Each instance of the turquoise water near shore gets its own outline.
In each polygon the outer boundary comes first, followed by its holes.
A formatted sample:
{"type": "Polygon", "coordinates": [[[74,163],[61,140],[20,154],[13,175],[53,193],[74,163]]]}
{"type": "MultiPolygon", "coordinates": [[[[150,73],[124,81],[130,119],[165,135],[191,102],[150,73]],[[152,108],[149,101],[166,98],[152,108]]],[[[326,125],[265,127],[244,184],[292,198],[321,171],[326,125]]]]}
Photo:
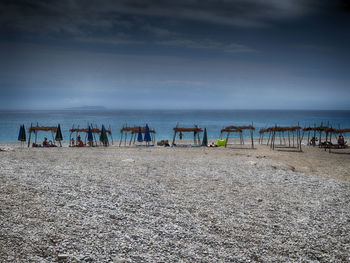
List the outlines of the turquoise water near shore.
{"type": "MultiPolygon", "coordinates": [[[[325,124],[329,123],[333,127],[350,128],[350,111],[278,110],[52,110],[48,111],[40,110],[32,110],[22,111],[0,111],[0,142],[13,142],[17,141],[20,124],[24,124],[27,131],[32,122],[34,126],[37,123],[42,126],[56,126],[60,123],[64,139],[69,140],[69,130],[72,126],[85,128],[89,122],[99,127],[103,124],[107,127],[111,127],[114,140],[120,140],[120,130],[125,123],[130,126],[147,124],[152,128],[156,130],[156,139],[171,139],[173,135],[173,128],[178,124],[183,127],[191,127],[195,124],[202,128],[207,128],[209,138],[218,138],[223,127],[230,125],[248,125],[252,124],[256,127],[255,136],[258,136],[259,129],[276,125],[285,126],[298,125],[298,121],[302,127],[325,124]]],[[[38,138],[41,141],[45,135],[49,138],[48,133],[40,132],[38,138]]],[[[184,134],[184,139],[192,139],[193,134],[184,134]]],[[[247,132],[244,136],[248,136],[247,132]]]]}

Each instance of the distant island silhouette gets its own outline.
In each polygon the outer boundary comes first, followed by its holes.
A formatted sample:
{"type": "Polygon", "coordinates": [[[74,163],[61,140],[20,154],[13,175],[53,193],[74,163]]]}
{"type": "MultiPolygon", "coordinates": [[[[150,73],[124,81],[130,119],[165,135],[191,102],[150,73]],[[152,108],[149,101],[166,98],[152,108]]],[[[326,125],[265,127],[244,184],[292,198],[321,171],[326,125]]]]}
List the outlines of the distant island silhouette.
{"type": "Polygon", "coordinates": [[[75,107],[66,108],[64,109],[71,110],[103,110],[107,108],[103,106],[95,106],[83,105],[85,106],[81,106],[75,107]]]}

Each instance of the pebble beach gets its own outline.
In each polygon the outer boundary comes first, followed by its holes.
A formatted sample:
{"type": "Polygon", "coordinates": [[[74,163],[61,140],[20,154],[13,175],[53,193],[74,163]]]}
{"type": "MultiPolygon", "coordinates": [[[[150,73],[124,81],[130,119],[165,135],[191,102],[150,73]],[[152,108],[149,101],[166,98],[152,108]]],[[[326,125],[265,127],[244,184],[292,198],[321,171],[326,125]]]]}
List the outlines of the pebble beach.
{"type": "Polygon", "coordinates": [[[270,151],[267,146],[257,146],[257,149],[156,147],[121,147],[71,148],[67,147],[47,148],[24,148],[2,143],[0,147],[0,262],[350,262],[350,183],[349,164],[350,154],[329,154],[320,149],[305,149],[303,153],[270,151]]]}

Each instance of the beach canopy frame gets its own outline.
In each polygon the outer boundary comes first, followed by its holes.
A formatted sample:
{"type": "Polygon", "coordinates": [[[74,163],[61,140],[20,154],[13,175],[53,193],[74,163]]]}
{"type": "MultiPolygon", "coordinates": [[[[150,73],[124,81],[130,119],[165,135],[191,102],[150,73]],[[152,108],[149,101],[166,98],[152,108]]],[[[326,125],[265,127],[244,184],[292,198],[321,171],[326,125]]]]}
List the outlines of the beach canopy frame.
{"type": "Polygon", "coordinates": [[[298,126],[288,126],[290,127],[284,126],[279,126],[271,127],[264,130],[271,132],[270,133],[269,140],[268,144],[270,144],[270,148],[273,150],[276,148],[295,148],[299,151],[301,152],[302,150],[301,144],[302,140],[301,132],[302,128],[301,128],[298,123],[298,126]],[[293,147],[291,144],[290,137],[290,133],[292,133],[293,134],[293,147]],[[278,146],[276,143],[276,137],[279,137],[280,144],[278,146]],[[285,134],[287,131],[288,137],[288,144],[287,146],[285,134]],[[294,138],[296,139],[296,146],[294,144],[294,138]],[[295,135],[296,133],[296,138],[294,137],[294,133],[295,135]]]}
{"type": "MultiPolygon", "coordinates": [[[[124,138],[124,146],[128,145],[127,144],[128,133],[129,134],[130,134],[129,146],[136,143],[136,138],[137,140],[139,136],[139,132],[141,129],[141,132],[144,136],[146,133],[146,126],[142,127],[143,126],[136,126],[130,127],[132,126],[127,126],[127,124],[125,124],[120,131],[121,135],[121,138],[119,144],[120,147],[122,143],[124,138]]],[[[155,144],[155,136],[156,132],[154,129],[150,129],[149,127],[149,131],[151,138],[152,143],[155,144]]]]}
{"type": "Polygon", "coordinates": [[[37,144],[37,136],[39,131],[50,132],[51,132],[52,137],[52,141],[54,145],[55,143],[55,136],[54,136],[57,132],[57,127],[55,126],[39,126],[38,122],[36,126],[31,125],[28,130],[29,135],[28,142],[28,147],[30,146],[31,138],[31,134],[34,133],[35,137],[35,142],[33,143],[37,144]]]}
{"type": "Polygon", "coordinates": [[[246,130],[248,130],[250,134],[251,142],[251,148],[254,149],[254,140],[253,135],[255,128],[252,123],[252,125],[244,126],[228,126],[221,130],[220,133],[220,138],[222,139],[224,134],[226,134],[226,140],[225,147],[227,147],[229,139],[231,134],[238,133],[239,135],[240,141],[239,145],[243,145],[245,144],[244,141],[243,132],[246,130]]]}
{"type": "Polygon", "coordinates": [[[195,124],[193,128],[178,127],[178,124],[174,129],[173,127],[174,133],[173,138],[172,145],[176,145],[175,143],[176,139],[176,135],[178,132],[181,140],[182,138],[182,133],[191,133],[193,132],[194,145],[201,145],[201,142],[199,133],[204,131],[200,128],[196,125],[195,124]]]}
{"type": "Polygon", "coordinates": [[[317,134],[318,132],[319,136],[318,142],[319,140],[318,146],[321,147],[322,147],[327,144],[328,140],[328,135],[326,131],[326,130],[330,128],[327,126],[323,126],[322,122],[321,125],[322,126],[316,126],[316,124],[315,123],[314,127],[307,127],[303,128],[303,133],[302,137],[304,137],[305,132],[306,133],[308,134],[307,145],[317,146],[316,145],[316,143],[312,144],[310,138],[312,138],[312,137],[316,139],[317,134]],[[324,132],[325,134],[325,142],[322,142],[322,136],[324,132]]]}
{"type": "Polygon", "coordinates": [[[326,140],[323,144],[323,146],[325,149],[325,151],[328,147],[329,151],[330,154],[331,150],[332,149],[346,149],[350,147],[344,143],[345,144],[340,145],[338,142],[335,144],[332,143],[332,136],[333,134],[335,138],[337,141],[337,135],[342,135],[343,137],[348,133],[350,133],[350,128],[338,129],[331,128],[327,128],[326,130],[325,128],[326,140]],[[329,138],[329,142],[328,140],[329,138]]]}
{"type": "MultiPolygon", "coordinates": [[[[95,129],[92,124],[87,126],[89,127],[87,128],[80,128],[78,124],[78,126],[76,129],[73,124],[72,128],[69,130],[70,134],[70,146],[72,146],[71,144],[71,140],[74,132],[75,133],[76,133],[75,139],[76,137],[76,140],[79,134],[80,133],[85,133],[84,142],[85,145],[87,140],[87,139],[92,141],[92,147],[93,145],[93,141],[95,142],[95,146],[99,146],[98,145],[96,137],[96,134],[101,134],[101,130],[95,126],[95,129]],[[89,139],[89,129],[92,134],[93,138],[93,140],[89,139]]],[[[108,129],[105,129],[107,135],[110,137],[113,146],[113,138],[112,133],[110,125],[108,129]]]]}
{"type": "MultiPolygon", "coordinates": [[[[259,132],[260,137],[259,138],[259,143],[263,145],[264,139],[264,135],[268,133],[268,139],[267,137],[266,145],[271,145],[272,140],[272,136],[274,132],[278,132],[280,136],[279,138],[280,140],[280,146],[283,146],[288,148],[292,148],[299,147],[299,145],[296,139],[298,137],[297,134],[301,128],[301,127],[297,126],[283,127],[278,127],[277,131],[276,129],[277,126],[273,127],[271,127],[264,129],[260,129],[259,132]],[[286,138],[288,139],[288,145],[287,147],[286,138]]],[[[303,134],[300,138],[301,142],[304,135],[304,131],[303,134]]]]}

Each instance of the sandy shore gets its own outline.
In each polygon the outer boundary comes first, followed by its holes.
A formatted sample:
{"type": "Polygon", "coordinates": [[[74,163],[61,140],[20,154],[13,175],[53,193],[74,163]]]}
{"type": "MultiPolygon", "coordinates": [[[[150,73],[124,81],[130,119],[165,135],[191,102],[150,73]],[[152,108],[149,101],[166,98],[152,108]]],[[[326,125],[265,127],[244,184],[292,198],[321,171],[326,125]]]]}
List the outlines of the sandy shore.
{"type": "Polygon", "coordinates": [[[292,152],[288,150],[272,151],[266,146],[259,145],[254,149],[243,149],[238,145],[222,148],[111,147],[107,148],[18,148],[16,144],[0,144],[0,167],[0,262],[222,262],[350,262],[350,154],[349,149],[330,154],[317,147],[304,147],[302,152],[292,152]]]}

